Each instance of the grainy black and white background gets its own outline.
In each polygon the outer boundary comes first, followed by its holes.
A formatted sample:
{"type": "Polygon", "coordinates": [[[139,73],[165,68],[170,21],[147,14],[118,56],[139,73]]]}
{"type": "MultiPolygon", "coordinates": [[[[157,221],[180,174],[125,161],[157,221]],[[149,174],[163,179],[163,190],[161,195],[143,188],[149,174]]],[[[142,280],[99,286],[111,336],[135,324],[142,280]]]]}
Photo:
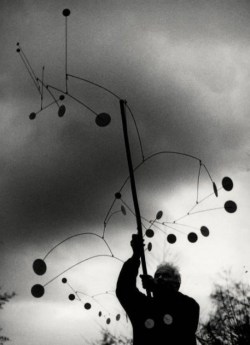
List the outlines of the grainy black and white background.
{"type": "MultiPolygon", "coordinates": [[[[208,238],[200,238],[196,244],[190,244],[184,235],[179,235],[176,244],[169,246],[161,232],[152,240],[154,250],[146,255],[150,274],[162,259],[172,260],[180,267],[183,278],[182,291],[194,297],[201,304],[201,317],[205,319],[211,307],[208,297],[221,272],[231,269],[233,278],[248,280],[250,225],[249,217],[250,163],[249,115],[250,99],[250,6],[248,1],[118,1],[62,1],[0,0],[1,41],[0,68],[0,151],[1,167],[0,190],[0,222],[1,284],[3,291],[14,291],[18,294],[1,312],[1,326],[15,345],[48,345],[85,344],[99,336],[101,322],[93,310],[87,312],[80,303],[68,301],[69,289],[58,279],[49,285],[43,298],[36,301],[30,294],[30,287],[37,282],[42,284],[71,265],[90,255],[108,252],[98,239],[85,237],[70,241],[59,247],[48,259],[46,276],[36,277],[32,270],[33,260],[46,254],[51,247],[68,236],[84,231],[102,233],[103,221],[115,193],[127,176],[127,167],[118,101],[101,91],[76,80],[69,80],[70,92],[99,112],[111,113],[112,121],[108,128],[97,128],[92,114],[69,99],[64,100],[67,110],[63,118],[58,118],[56,105],[43,112],[32,122],[27,116],[40,108],[39,95],[28,75],[16,51],[16,43],[20,42],[34,70],[40,76],[45,64],[45,82],[64,89],[64,25],[63,8],[70,8],[71,12],[68,23],[68,71],[106,86],[128,101],[134,113],[140,132],[145,155],[164,150],[186,152],[202,159],[219,187],[224,176],[230,176],[234,182],[234,190],[229,193],[221,191],[218,199],[211,197],[202,209],[222,206],[226,200],[234,200],[238,206],[236,214],[228,214],[223,209],[187,218],[189,226],[207,225],[211,231],[208,238]]],[[[198,166],[196,162],[178,157],[167,156],[158,158],[137,173],[138,191],[142,214],[151,220],[159,209],[163,210],[165,219],[171,219],[185,213],[195,200],[198,166]]],[[[74,288],[90,295],[114,289],[121,264],[108,258],[90,262],[79,266],[66,275],[74,288]]],[[[117,215],[110,221],[106,236],[116,255],[124,260],[131,254],[129,240],[136,227],[134,217],[117,215]]],[[[129,127],[134,163],[139,163],[141,158],[136,132],[130,118],[129,127]]],[[[116,333],[131,334],[129,324],[114,322],[109,328],[116,333]]],[[[105,295],[100,301],[111,313],[119,307],[116,301],[105,295]]],[[[204,196],[212,189],[204,174],[201,180],[201,191],[204,196]]],[[[128,187],[123,196],[132,207],[128,187]]]]}

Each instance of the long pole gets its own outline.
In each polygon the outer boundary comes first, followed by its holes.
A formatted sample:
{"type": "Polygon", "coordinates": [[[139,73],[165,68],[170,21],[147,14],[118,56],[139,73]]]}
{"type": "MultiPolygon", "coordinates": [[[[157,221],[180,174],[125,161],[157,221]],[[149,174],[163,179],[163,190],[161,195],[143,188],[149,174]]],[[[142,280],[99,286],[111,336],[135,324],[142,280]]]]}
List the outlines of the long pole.
{"type": "MultiPolygon", "coordinates": [[[[147,270],[144,250],[143,245],[143,236],[141,219],[139,205],[137,195],[135,180],[133,167],[130,149],[128,133],[127,127],[126,110],[126,101],[124,100],[120,100],[120,107],[122,120],[122,124],[125,144],[127,159],[129,171],[130,181],[133,200],[135,213],[136,217],[138,234],[141,245],[142,246],[141,251],[141,258],[142,270],[144,275],[147,275],[147,270]]],[[[147,288],[146,293],[147,291],[147,296],[150,297],[151,295],[150,291],[147,288]]]]}

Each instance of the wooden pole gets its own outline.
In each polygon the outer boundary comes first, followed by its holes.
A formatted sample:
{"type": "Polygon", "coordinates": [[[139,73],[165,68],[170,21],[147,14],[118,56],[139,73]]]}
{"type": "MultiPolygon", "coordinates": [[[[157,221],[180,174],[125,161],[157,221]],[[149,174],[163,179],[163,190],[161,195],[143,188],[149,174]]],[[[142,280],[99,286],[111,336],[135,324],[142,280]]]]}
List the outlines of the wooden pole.
{"type": "MultiPolygon", "coordinates": [[[[135,213],[136,217],[138,234],[141,245],[142,246],[141,251],[141,258],[142,270],[144,275],[147,275],[147,270],[144,250],[143,245],[143,236],[141,219],[139,205],[137,195],[135,180],[133,167],[130,149],[128,133],[127,127],[126,110],[126,101],[124,100],[120,100],[120,107],[122,120],[122,124],[125,144],[127,159],[129,171],[130,181],[133,200],[135,213]]],[[[150,291],[147,288],[146,293],[147,291],[147,296],[150,297],[151,295],[150,291]]]]}

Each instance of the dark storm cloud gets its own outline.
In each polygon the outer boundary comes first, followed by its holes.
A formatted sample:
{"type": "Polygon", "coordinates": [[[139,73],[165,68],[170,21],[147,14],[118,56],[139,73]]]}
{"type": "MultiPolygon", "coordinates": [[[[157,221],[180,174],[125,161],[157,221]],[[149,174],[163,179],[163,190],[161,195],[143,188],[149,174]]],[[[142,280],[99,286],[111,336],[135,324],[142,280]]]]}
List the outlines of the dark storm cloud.
{"type": "MultiPolygon", "coordinates": [[[[221,74],[224,63],[220,60],[228,54],[219,51],[217,60],[213,55],[221,45],[228,44],[243,49],[250,30],[246,24],[249,17],[248,4],[244,3],[239,7],[232,2],[214,3],[194,2],[161,2],[156,6],[149,2],[124,3],[122,8],[115,2],[98,3],[86,2],[83,9],[79,2],[74,2],[69,24],[69,64],[71,73],[79,75],[103,84],[128,100],[135,113],[146,155],[161,150],[175,150],[196,155],[208,162],[210,168],[217,170],[223,158],[228,165],[224,150],[232,147],[233,151],[246,145],[248,129],[243,120],[233,120],[232,107],[226,104],[228,98],[237,87],[238,65],[235,52],[221,74]],[[214,103],[219,104],[221,108],[214,107],[214,103]]],[[[15,119],[7,127],[10,133],[4,131],[1,141],[8,143],[2,157],[2,164],[5,168],[2,174],[1,200],[2,208],[1,229],[19,242],[26,237],[32,241],[47,241],[49,237],[62,232],[68,235],[69,230],[82,224],[89,227],[101,223],[116,191],[126,176],[127,172],[118,105],[113,99],[70,79],[70,91],[98,111],[109,111],[112,116],[112,125],[104,129],[97,128],[87,112],[66,99],[67,111],[63,119],[58,119],[55,108],[46,112],[33,122],[27,123],[27,114],[39,108],[39,99],[26,75],[16,56],[10,60],[12,65],[2,84],[9,88],[11,84],[15,106],[20,103],[20,111],[12,110],[5,114],[15,119]],[[14,138],[11,131],[13,127],[20,129],[22,134],[14,138]],[[13,138],[13,144],[9,144],[9,137],[13,138]]],[[[30,60],[36,71],[41,71],[41,67],[46,63],[46,81],[64,89],[63,71],[64,67],[63,23],[60,5],[42,6],[24,2],[24,6],[11,12],[13,27],[10,37],[14,42],[20,39],[30,60]],[[16,31],[24,12],[26,16],[20,32],[16,31]],[[30,5],[30,12],[25,12],[30,5]]],[[[130,122],[131,140],[135,161],[139,162],[139,148],[134,127],[130,122]]],[[[174,184],[176,171],[161,162],[159,176],[159,186],[162,176],[171,176],[174,184]]],[[[1,99],[6,102],[6,92],[1,99]]]]}

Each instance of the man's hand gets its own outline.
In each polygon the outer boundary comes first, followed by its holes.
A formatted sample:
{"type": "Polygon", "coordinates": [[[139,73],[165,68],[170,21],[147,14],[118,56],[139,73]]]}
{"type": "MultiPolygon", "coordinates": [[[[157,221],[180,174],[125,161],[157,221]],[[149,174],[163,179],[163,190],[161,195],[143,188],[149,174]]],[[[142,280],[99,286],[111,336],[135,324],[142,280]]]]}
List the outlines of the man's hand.
{"type": "Polygon", "coordinates": [[[141,243],[140,238],[139,240],[139,235],[137,234],[133,234],[132,237],[132,239],[130,243],[133,250],[133,255],[136,257],[140,258],[141,256],[142,251],[144,246],[144,243],[141,243]]]}
{"type": "Polygon", "coordinates": [[[140,277],[142,280],[142,284],[143,288],[152,292],[154,291],[155,284],[154,279],[152,276],[148,275],[140,275],[140,277]]]}

